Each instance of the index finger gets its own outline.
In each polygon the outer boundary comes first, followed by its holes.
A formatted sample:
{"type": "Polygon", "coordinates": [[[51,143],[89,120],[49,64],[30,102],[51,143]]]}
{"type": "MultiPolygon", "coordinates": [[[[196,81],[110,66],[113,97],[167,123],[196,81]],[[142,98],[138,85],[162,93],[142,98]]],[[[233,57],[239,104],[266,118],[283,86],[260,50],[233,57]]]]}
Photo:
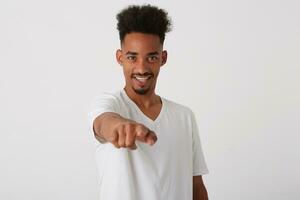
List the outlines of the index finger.
{"type": "Polygon", "coordinates": [[[155,133],[152,131],[150,129],[146,137],[146,143],[147,143],[152,146],[155,142],[156,144],[157,138],[157,137],[155,133]]]}
{"type": "Polygon", "coordinates": [[[136,134],[136,139],[142,142],[146,142],[146,137],[148,134],[150,130],[146,127],[144,125],[138,124],[138,126],[137,124],[135,128],[136,134]]]}

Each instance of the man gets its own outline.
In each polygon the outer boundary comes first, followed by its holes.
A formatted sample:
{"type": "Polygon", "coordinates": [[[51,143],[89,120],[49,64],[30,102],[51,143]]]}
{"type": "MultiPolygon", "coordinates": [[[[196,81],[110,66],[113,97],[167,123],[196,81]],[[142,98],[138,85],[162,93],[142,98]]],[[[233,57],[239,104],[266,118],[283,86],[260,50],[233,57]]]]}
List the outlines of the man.
{"type": "Polygon", "coordinates": [[[155,92],[155,88],[160,69],[167,61],[167,51],[162,50],[166,32],[170,31],[171,23],[166,11],[150,5],[143,6],[130,6],[121,11],[117,16],[121,47],[116,53],[117,62],[122,66],[126,83],[124,89],[116,93],[111,94],[105,93],[95,99],[90,115],[90,126],[98,142],[96,157],[100,175],[100,200],[204,200],[208,199],[206,189],[203,183],[202,175],[208,173],[200,142],[196,121],[192,111],[188,108],[159,96],[155,92]]]}

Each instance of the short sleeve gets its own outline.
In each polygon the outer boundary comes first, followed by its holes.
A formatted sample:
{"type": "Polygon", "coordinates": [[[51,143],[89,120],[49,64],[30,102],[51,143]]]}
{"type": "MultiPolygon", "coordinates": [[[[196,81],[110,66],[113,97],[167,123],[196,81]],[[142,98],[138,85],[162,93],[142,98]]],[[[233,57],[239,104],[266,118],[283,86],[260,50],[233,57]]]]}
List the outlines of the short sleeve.
{"type": "MultiPolygon", "coordinates": [[[[118,112],[118,108],[117,97],[112,94],[106,93],[101,93],[101,94],[95,97],[92,101],[90,105],[90,107],[88,115],[88,120],[89,128],[90,132],[94,135],[94,130],[93,125],[94,121],[97,117],[103,113],[108,112],[118,112]]],[[[99,142],[103,143],[106,141],[101,141],[99,142]]]]}
{"type": "Polygon", "coordinates": [[[207,174],[209,173],[205,160],[204,155],[201,144],[199,133],[199,131],[196,120],[195,116],[192,112],[192,128],[193,146],[193,176],[195,176],[207,174]]]}

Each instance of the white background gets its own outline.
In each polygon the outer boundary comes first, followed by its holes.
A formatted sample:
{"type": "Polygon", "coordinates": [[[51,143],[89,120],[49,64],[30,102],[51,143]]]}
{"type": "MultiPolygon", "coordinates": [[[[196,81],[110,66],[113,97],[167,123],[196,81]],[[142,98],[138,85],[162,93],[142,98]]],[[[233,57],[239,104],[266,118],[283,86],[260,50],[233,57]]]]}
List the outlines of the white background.
{"type": "MultiPolygon", "coordinates": [[[[174,23],[174,30],[166,36],[165,48],[169,53],[168,63],[162,68],[157,88],[158,94],[192,108],[196,114],[201,134],[202,143],[210,173],[204,179],[211,200],[300,200],[300,157],[299,153],[300,113],[300,55],[300,3],[296,0],[239,0],[169,1],[149,1],[169,11],[174,23]]],[[[63,0],[42,1],[36,0],[1,0],[0,6],[0,200],[96,200],[98,191],[97,174],[92,136],[88,131],[87,116],[90,100],[102,91],[116,91],[124,85],[121,67],[116,62],[114,56],[119,44],[115,15],[126,5],[142,1],[103,1],[89,0],[85,1],[63,0]]]]}

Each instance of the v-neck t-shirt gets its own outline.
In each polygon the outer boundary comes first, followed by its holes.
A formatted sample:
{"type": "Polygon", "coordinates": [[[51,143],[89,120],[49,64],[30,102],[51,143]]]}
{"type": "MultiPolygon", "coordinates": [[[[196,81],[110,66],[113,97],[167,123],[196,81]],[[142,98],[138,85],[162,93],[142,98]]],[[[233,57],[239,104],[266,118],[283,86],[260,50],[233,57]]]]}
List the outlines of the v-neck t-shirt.
{"type": "Polygon", "coordinates": [[[128,96],[123,89],[115,93],[103,93],[95,98],[91,105],[89,116],[90,131],[94,134],[93,129],[93,123],[96,117],[106,112],[112,112],[117,113],[125,118],[133,120],[144,125],[156,133],[158,140],[153,146],[137,141],[136,140],[137,150],[132,150],[125,148],[115,148],[114,145],[108,142],[100,142],[94,138],[96,146],[96,151],[95,156],[98,169],[100,182],[99,195],[101,200],[186,200],[192,200],[193,188],[193,176],[202,175],[209,173],[207,167],[201,145],[198,128],[195,117],[192,111],[187,107],[161,97],[162,107],[159,114],[155,120],[149,119],[128,96]]]}

